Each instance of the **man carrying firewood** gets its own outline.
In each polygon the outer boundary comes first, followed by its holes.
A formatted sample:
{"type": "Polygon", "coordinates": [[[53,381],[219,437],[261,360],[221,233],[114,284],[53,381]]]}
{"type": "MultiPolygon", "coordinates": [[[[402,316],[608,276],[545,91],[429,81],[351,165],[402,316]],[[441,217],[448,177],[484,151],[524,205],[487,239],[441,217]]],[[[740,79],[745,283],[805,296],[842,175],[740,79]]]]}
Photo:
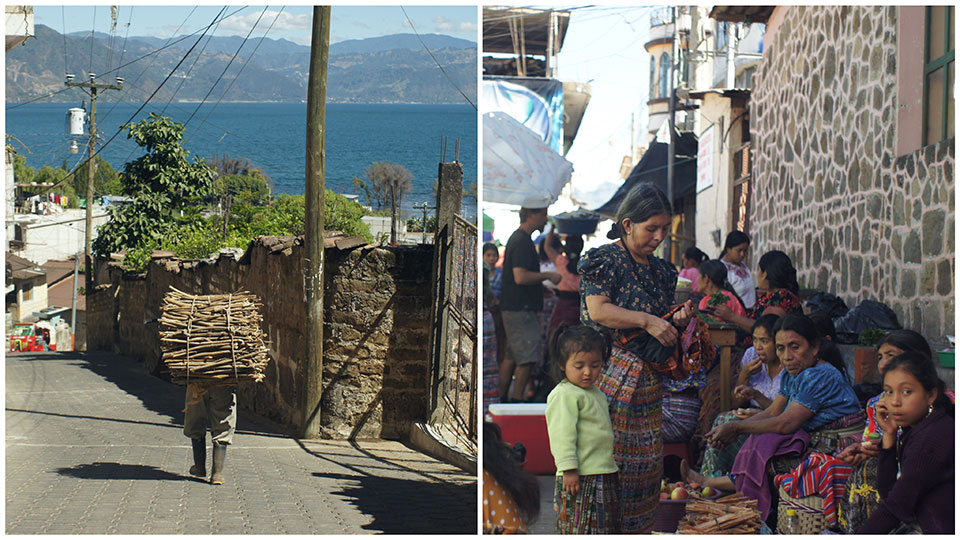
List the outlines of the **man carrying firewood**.
{"type": "Polygon", "coordinates": [[[235,431],[237,416],[236,386],[211,386],[207,387],[190,383],[187,387],[185,402],[184,434],[192,440],[194,464],[189,470],[190,474],[201,477],[206,477],[206,431],[208,422],[213,443],[212,473],[210,479],[211,484],[219,485],[224,483],[223,471],[227,446],[231,443],[235,431]]]}

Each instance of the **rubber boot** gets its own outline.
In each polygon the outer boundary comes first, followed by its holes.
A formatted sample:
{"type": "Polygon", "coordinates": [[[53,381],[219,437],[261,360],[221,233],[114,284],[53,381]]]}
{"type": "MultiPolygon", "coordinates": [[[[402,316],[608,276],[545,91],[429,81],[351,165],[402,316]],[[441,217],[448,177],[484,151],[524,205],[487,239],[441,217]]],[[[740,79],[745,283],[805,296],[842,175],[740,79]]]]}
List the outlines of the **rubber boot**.
{"type": "Polygon", "coordinates": [[[206,454],[205,439],[191,439],[192,443],[193,451],[194,465],[190,467],[189,472],[192,475],[202,477],[206,476],[205,462],[206,458],[206,454]]]}
{"type": "Polygon", "coordinates": [[[213,453],[212,474],[210,480],[210,484],[219,485],[224,483],[223,471],[225,460],[225,456],[228,445],[215,442],[213,444],[213,453]]]}

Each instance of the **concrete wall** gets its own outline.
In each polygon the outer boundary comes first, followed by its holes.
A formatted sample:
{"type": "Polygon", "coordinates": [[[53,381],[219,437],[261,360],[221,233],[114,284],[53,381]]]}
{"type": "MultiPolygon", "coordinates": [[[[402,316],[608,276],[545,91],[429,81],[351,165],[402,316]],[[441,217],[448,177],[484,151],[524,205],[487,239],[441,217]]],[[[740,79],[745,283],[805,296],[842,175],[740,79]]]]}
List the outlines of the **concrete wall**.
{"type": "MultiPolygon", "coordinates": [[[[41,265],[51,259],[68,259],[84,248],[85,236],[85,209],[66,209],[63,214],[47,216],[20,214],[13,218],[21,226],[25,245],[22,251],[17,254],[41,265]]],[[[96,239],[96,229],[109,221],[109,215],[102,207],[96,206],[93,211],[93,239],[96,239]]]]}
{"type": "Polygon", "coordinates": [[[17,305],[13,307],[13,314],[15,322],[20,322],[31,315],[39,312],[48,307],[47,285],[44,276],[28,280],[24,280],[17,283],[17,305]],[[24,299],[24,287],[30,285],[30,300],[24,299]]]}
{"type": "MultiPolygon", "coordinates": [[[[403,437],[412,421],[426,419],[431,265],[431,246],[390,249],[367,247],[344,251],[329,247],[325,254],[325,316],[321,421],[323,438],[373,437],[396,438],[403,437]]],[[[192,294],[215,294],[243,289],[258,295],[263,303],[264,329],[270,341],[270,361],[263,384],[242,383],[239,394],[240,406],[293,428],[301,423],[298,407],[306,354],[302,246],[298,242],[276,253],[258,240],[239,261],[226,255],[207,261],[154,260],[145,275],[134,276],[117,267],[107,270],[94,295],[88,299],[88,344],[91,350],[108,349],[143,360],[148,369],[159,371],[160,346],[157,325],[143,323],[157,317],[162,298],[170,286],[192,294]]]]}
{"type": "Polygon", "coordinates": [[[798,269],[801,287],[820,289],[839,295],[850,307],[865,299],[881,300],[896,312],[902,325],[937,340],[954,333],[954,138],[902,155],[897,155],[898,108],[898,29],[899,7],[792,7],[775,13],[778,25],[768,24],[764,55],[752,96],[755,195],[752,208],[753,257],[773,248],[788,252],[798,269]]]}

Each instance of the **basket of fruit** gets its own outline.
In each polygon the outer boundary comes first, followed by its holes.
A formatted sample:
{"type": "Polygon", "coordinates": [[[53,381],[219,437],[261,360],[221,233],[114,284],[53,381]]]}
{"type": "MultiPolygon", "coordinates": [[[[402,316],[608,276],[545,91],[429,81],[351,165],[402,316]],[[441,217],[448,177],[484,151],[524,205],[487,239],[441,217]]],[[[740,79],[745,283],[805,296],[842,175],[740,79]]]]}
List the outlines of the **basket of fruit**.
{"type": "Polygon", "coordinates": [[[686,484],[682,482],[678,482],[671,484],[662,479],[661,486],[660,499],[655,514],[655,520],[652,530],[656,532],[664,532],[671,533],[676,532],[678,524],[686,513],[686,507],[688,502],[705,499],[714,499],[719,497],[719,492],[709,486],[703,487],[696,483],[686,484]]]}
{"type": "Polygon", "coordinates": [[[562,234],[583,235],[587,235],[592,234],[596,231],[597,225],[600,220],[601,216],[594,212],[587,210],[576,210],[578,211],[568,212],[554,216],[554,222],[558,233],[562,234]]]}

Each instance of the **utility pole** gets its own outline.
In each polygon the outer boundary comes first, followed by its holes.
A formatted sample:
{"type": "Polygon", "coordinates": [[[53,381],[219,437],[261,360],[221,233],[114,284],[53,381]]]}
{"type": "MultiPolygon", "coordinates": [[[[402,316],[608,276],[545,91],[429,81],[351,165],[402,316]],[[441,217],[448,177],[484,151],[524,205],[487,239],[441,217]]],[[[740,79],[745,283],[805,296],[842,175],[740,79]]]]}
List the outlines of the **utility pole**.
{"type": "Polygon", "coordinates": [[[73,74],[67,74],[65,84],[69,87],[78,87],[87,92],[91,98],[91,107],[89,119],[89,145],[87,162],[88,170],[88,177],[86,201],[85,226],[85,293],[89,295],[92,291],[93,279],[92,250],[92,236],[93,232],[92,213],[94,194],[94,176],[96,145],[96,111],[98,90],[123,90],[123,78],[116,77],[116,84],[104,84],[95,82],[96,74],[89,73],[89,82],[73,82],[73,74]]]}
{"type": "Polygon", "coordinates": [[[75,265],[73,279],[71,301],[71,351],[76,351],[76,341],[75,337],[76,331],[76,314],[77,292],[77,282],[79,263],[81,253],[77,252],[75,256],[75,265]]]}
{"type": "MultiPolygon", "coordinates": [[[[668,144],[667,175],[668,199],[672,209],[674,202],[674,157],[675,149],[674,145],[675,119],[675,78],[677,21],[676,12],[677,6],[671,8],[672,22],[671,49],[669,80],[668,129],[669,127],[668,144]]],[[[670,230],[664,241],[664,258],[672,265],[672,213],[670,230]]]]}
{"type": "Polygon", "coordinates": [[[331,12],[331,6],[314,6],[307,104],[305,215],[305,241],[304,282],[306,306],[306,367],[301,406],[302,420],[300,435],[304,439],[317,438],[320,432],[320,401],[322,394],[323,354],[323,291],[324,234],[325,144],[325,106],[331,12]]]}

